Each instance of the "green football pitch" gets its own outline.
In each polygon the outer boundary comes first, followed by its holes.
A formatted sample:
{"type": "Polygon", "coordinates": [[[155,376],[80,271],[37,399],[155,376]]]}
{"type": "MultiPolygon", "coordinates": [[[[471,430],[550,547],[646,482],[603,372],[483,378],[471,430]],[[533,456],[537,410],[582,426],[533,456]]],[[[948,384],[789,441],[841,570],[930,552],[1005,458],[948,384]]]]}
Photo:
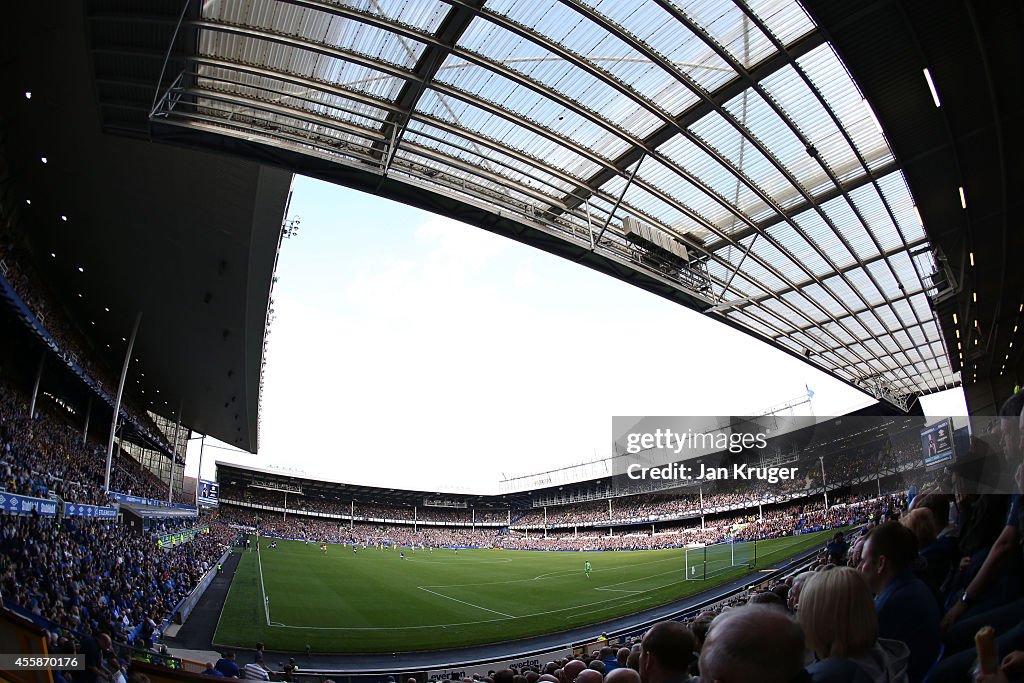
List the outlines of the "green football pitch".
{"type": "Polygon", "coordinates": [[[580,627],[661,605],[692,595],[825,542],[832,532],[817,533],[746,544],[728,545],[708,547],[707,557],[690,549],[689,562],[706,580],[688,580],[685,549],[620,552],[549,552],[490,550],[405,550],[404,561],[397,550],[360,549],[354,554],[351,546],[330,545],[326,555],[316,545],[282,540],[272,551],[266,538],[260,538],[261,552],[243,552],[213,640],[216,645],[250,648],[261,641],[271,650],[329,652],[385,653],[440,649],[504,641],[580,627]],[[589,560],[593,569],[589,579],[584,572],[584,562],[589,560]],[[747,566],[756,550],[755,568],[747,566]]]}

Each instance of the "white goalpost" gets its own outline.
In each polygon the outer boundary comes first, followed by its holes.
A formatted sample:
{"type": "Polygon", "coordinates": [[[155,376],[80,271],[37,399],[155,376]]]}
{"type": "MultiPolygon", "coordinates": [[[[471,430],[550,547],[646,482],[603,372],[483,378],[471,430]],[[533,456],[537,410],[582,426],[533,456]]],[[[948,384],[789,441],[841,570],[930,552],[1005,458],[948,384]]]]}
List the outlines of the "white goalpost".
{"type": "Polygon", "coordinates": [[[727,572],[736,567],[752,567],[756,561],[756,541],[738,541],[731,540],[716,544],[691,546],[686,548],[685,555],[685,579],[690,580],[705,580],[727,572]]]}

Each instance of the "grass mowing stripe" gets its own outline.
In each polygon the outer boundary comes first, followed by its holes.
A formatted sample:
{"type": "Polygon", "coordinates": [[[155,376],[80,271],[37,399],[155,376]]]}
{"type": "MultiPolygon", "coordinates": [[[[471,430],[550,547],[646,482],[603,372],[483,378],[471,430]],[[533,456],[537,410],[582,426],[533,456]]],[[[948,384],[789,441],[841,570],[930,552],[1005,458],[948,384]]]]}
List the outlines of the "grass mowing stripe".
{"type": "MultiPolygon", "coordinates": [[[[686,580],[685,549],[606,552],[555,552],[480,550],[436,550],[400,561],[398,552],[370,548],[353,553],[351,547],[333,546],[326,556],[317,547],[279,540],[277,549],[261,548],[257,557],[245,552],[233,581],[215,639],[218,645],[245,647],[262,640],[271,649],[303,651],[308,644],[315,652],[391,652],[450,648],[510,640],[586,626],[685,598],[746,574],[810,547],[823,544],[833,531],[757,542],[755,568],[731,566],[733,553],[727,549],[707,554],[707,580],[686,580]],[[268,590],[276,603],[271,624],[257,611],[256,600],[268,590]],[[594,566],[590,580],[583,573],[584,559],[594,566]]],[[[742,550],[753,560],[753,545],[742,550]]],[[[735,557],[740,559],[741,547],[735,547],[735,557]]]]}

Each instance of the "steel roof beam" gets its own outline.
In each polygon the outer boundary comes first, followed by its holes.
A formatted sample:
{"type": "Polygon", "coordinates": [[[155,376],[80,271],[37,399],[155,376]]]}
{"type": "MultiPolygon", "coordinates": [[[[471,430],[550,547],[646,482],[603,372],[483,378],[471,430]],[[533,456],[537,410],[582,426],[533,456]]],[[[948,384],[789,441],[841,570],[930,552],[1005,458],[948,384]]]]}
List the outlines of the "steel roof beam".
{"type": "MultiPolygon", "coordinates": [[[[899,254],[910,251],[917,247],[928,244],[928,239],[922,238],[911,243],[889,250],[866,259],[854,262],[837,270],[828,276],[845,274],[860,269],[866,269],[867,266],[899,254]]],[[[759,304],[769,299],[780,297],[791,292],[797,291],[816,283],[812,279],[801,282],[779,290],[768,296],[751,297],[748,301],[738,302],[734,308],[744,308],[750,305],[759,304]]],[[[905,297],[898,297],[892,301],[900,300],[905,297]]],[[[921,294],[926,289],[920,289],[921,294]]],[[[899,284],[899,278],[895,278],[899,284]]]]}
{"type": "MultiPolygon", "coordinates": [[[[407,81],[402,87],[395,100],[395,110],[389,113],[380,131],[386,141],[391,130],[401,130],[390,144],[394,147],[400,144],[401,138],[416,107],[427,83],[432,81],[443,61],[471,23],[474,14],[469,8],[452,6],[435,33],[438,43],[428,45],[419,57],[413,70],[418,82],[407,81]]],[[[385,151],[385,145],[377,141],[372,148],[374,156],[383,158],[385,151]]],[[[485,0],[470,0],[479,8],[485,0]]]]}
{"type": "MultiPolygon", "coordinates": [[[[753,227],[745,227],[729,234],[736,240],[740,240],[768,229],[776,225],[823,204],[854,191],[866,185],[876,183],[879,179],[899,170],[900,166],[897,162],[892,161],[846,182],[812,196],[813,202],[803,201],[786,209],[784,213],[774,215],[761,221],[756,222],[753,227]]],[[[727,246],[723,241],[709,245],[710,249],[715,250],[727,246]]]]}
{"type": "MultiPolygon", "coordinates": [[[[687,128],[709,114],[715,112],[715,105],[721,106],[734,97],[742,93],[747,86],[747,82],[742,76],[738,76],[709,94],[709,98],[695,103],[681,113],[675,118],[674,125],[663,125],[642,140],[647,148],[657,148],[677,135],[679,128],[687,128]]],[[[769,76],[789,65],[791,59],[795,59],[813,50],[827,41],[820,31],[815,30],[798,39],[788,46],[785,52],[777,52],[752,68],[749,73],[753,78],[760,80],[769,76]]],[[[620,173],[636,162],[643,153],[634,147],[613,160],[613,165],[620,173]]],[[[603,170],[585,180],[584,185],[592,192],[616,175],[609,170],[603,170]]],[[[573,201],[585,202],[586,196],[574,200],[568,196],[563,200],[568,207],[573,208],[573,201]]],[[[590,14],[592,10],[582,5],[574,5],[574,9],[584,15],[590,14]]]]}

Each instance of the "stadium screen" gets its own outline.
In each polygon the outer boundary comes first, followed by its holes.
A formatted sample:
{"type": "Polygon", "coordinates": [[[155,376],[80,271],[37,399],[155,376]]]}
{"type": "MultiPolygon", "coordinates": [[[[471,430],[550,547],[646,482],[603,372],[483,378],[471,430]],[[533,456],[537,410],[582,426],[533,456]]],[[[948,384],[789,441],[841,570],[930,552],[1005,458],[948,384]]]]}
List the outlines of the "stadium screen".
{"type": "Polygon", "coordinates": [[[954,453],[952,424],[951,419],[947,418],[922,430],[921,435],[922,446],[925,468],[930,469],[939,467],[951,462],[954,453]]]}
{"type": "Polygon", "coordinates": [[[200,480],[197,496],[197,501],[199,505],[214,507],[219,506],[219,485],[216,481],[200,480]]]}

